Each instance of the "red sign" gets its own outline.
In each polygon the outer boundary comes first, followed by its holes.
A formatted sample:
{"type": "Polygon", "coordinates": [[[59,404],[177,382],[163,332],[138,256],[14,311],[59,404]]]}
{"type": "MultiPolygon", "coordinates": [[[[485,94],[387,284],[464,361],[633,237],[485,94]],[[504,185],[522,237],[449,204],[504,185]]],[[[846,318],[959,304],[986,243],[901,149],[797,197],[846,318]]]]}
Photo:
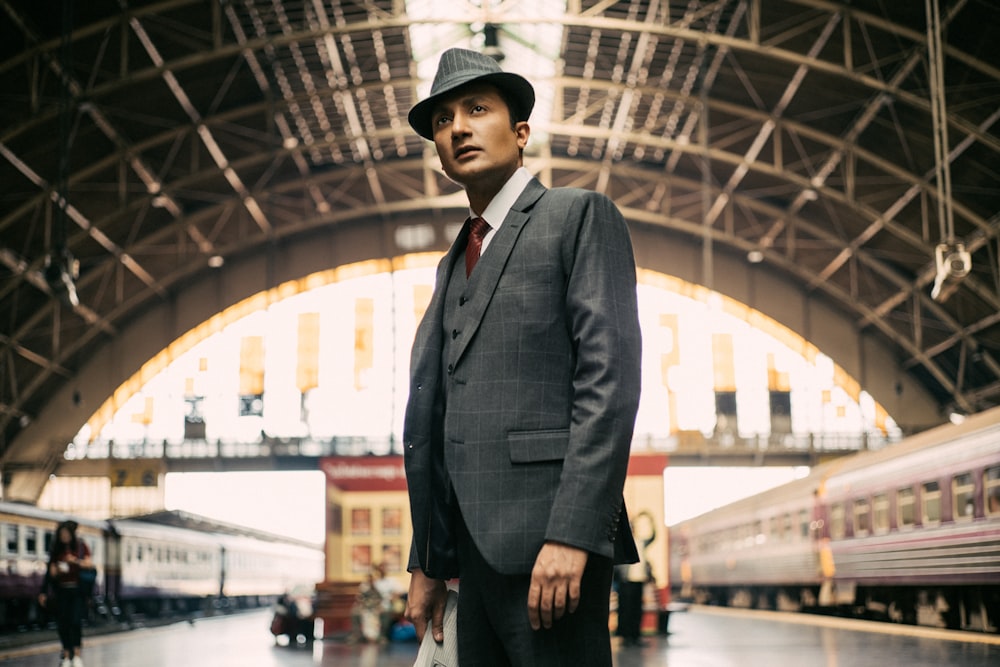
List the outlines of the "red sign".
{"type": "Polygon", "coordinates": [[[634,476],[662,476],[664,470],[668,464],[668,455],[659,453],[643,454],[636,454],[630,456],[627,475],[631,477],[634,476]]]}
{"type": "Polygon", "coordinates": [[[401,491],[407,489],[402,456],[367,456],[365,457],[328,457],[320,460],[320,467],[326,476],[328,483],[342,490],[349,491],[401,491]]]}

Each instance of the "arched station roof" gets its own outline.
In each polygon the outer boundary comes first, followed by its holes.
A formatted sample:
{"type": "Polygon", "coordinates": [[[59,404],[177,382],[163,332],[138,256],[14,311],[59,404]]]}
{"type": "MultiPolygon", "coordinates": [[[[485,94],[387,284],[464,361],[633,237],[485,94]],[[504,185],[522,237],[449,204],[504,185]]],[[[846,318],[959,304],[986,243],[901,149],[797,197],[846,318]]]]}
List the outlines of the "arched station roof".
{"type": "Polygon", "coordinates": [[[593,188],[612,196],[631,222],[640,265],[682,276],[745,301],[818,343],[891,409],[904,430],[938,423],[952,410],[974,412],[1000,403],[1000,50],[996,46],[1000,15],[993,0],[940,0],[941,49],[929,35],[924,3],[880,0],[569,0],[552,8],[547,0],[453,0],[92,0],[77,2],[68,22],[52,3],[0,0],[0,456],[4,471],[52,472],[67,441],[116,385],[187,327],[254,291],[342,262],[446,247],[445,223],[464,218],[465,198],[442,174],[432,147],[409,129],[405,113],[426,91],[439,51],[453,45],[494,49],[506,68],[527,75],[540,94],[526,163],[547,184],[593,188]],[[935,292],[938,246],[949,271],[935,292]],[[72,301],[63,277],[78,262],[72,301]]]}

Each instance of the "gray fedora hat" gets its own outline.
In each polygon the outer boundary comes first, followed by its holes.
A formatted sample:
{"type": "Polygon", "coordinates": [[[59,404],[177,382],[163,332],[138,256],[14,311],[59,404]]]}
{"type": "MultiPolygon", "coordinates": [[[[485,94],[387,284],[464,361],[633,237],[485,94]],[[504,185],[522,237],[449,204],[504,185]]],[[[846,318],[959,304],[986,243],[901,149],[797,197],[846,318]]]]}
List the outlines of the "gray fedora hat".
{"type": "Polygon", "coordinates": [[[516,120],[525,121],[529,117],[535,101],[534,89],[527,80],[519,75],[502,71],[497,63],[493,58],[475,51],[457,48],[452,48],[444,52],[440,59],[429,97],[415,105],[408,114],[408,120],[412,128],[422,137],[433,141],[433,130],[431,126],[431,115],[438,100],[444,95],[466,84],[473,82],[488,82],[509,93],[510,99],[518,105],[514,110],[516,120]]]}

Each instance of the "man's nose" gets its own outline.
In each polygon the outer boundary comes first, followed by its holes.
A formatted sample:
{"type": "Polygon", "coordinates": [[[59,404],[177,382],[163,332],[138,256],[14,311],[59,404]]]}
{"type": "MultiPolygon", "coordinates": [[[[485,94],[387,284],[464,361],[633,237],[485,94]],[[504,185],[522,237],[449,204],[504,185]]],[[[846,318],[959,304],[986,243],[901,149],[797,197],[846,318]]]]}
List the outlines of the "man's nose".
{"type": "Polygon", "coordinates": [[[469,130],[467,120],[464,114],[456,113],[451,122],[451,127],[453,136],[461,136],[466,134],[469,130]]]}

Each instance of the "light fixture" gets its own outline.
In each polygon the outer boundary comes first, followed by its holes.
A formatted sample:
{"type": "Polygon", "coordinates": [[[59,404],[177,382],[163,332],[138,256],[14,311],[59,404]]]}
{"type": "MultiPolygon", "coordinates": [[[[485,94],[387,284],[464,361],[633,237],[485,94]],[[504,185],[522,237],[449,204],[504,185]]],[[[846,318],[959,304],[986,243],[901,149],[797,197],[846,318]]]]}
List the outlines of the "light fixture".
{"type": "Polygon", "coordinates": [[[225,262],[225,258],[221,255],[217,254],[209,257],[208,260],[208,266],[212,268],[219,268],[223,266],[225,262]]]}
{"type": "Polygon", "coordinates": [[[936,271],[934,284],[931,293],[931,298],[935,300],[939,299],[943,285],[948,280],[957,280],[966,276],[971,270],[971,255],[966,249],[962,242],[938,244],[935,249],[935,267],[936,271]]]}
{"type": "Polygon", "coordinates": [[[762,262],[764,258],[764,255],[762,251],[756,249],[748,252],[747,255],[747,261],[753,264],[757,264],[762,262]]]}
{"type": "Polygon", "coordinates": [[[72,308],[79,306],[79,300],[74,281],[79,277],[79,261],[74,259],[67,248],[61,249],[53,249],[46,258],[44,268],[44,275],[46,282],[54,295],[66,305],[72,308]]]}
{"type": "Polygon", "coordinates": [[[484,45],[482,51],[483,55],[487,55],[499,63],[505,59],[505,52],[499,47],[498,32],[498,27],[494,24],[488,23],[483,26],[484,45]]]}
{"type": "Polygon", "coordinates": [[[966,420],[966,415],[961,412],[953,410],[949,415],[949,420],[952,424],[957,425],[961,425],[966,420]]]}

